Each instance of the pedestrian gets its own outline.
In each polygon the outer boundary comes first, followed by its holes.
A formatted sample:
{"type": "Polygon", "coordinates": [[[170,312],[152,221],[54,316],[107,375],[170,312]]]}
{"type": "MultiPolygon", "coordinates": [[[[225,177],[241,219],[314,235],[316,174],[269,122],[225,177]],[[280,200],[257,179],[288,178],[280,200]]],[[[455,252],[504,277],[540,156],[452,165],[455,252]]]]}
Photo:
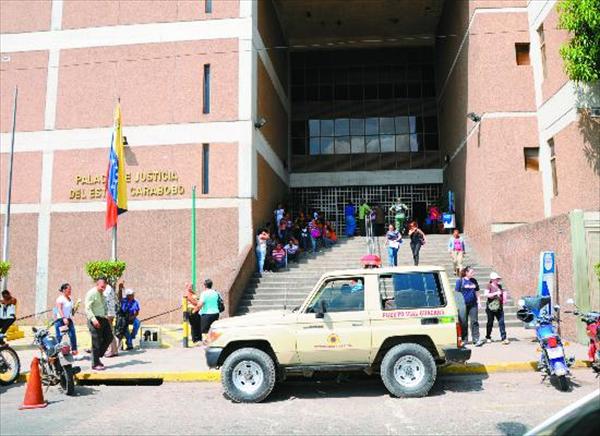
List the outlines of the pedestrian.
{"type": "Polygon", "coordinates": [[[104,294],[107,284],[105,277],[96,279],[96,285],[87,292],[85,300],[85,310],[92,343],[92,370],[103,370],[106,368],[99,359],[104,355],[114,338],[112,333],[111,326],[107,318],[106,305],[104,294]]]}
{"type": "Polygon", "coordinates": [[[394,214],[395,228],[402,234],[404,234],[404,226],[406,218],[406,214],[409,208],[402,202],[400,197],[398,197],[397,202],[390,207],[389,211],[394,214]]]}
{"type": "Polygon", "coordinates": [[[201,331],[203,335],[207,334],[213,322],[219,319],[220,310],[219,309],[219,301],[221,300],[221,296],[216,290],[212,289],[213,283],[211,279],[207,278],[204,282],[204,289],[201,293],[199,302],[202,328],[201,331]]]}
{"type": "Polygon", "coordinates": [[[410,245],[413,257],[414,265],[418,267],[419,261],[419,255],[421,247],[426,244],[426,240],[424,232],[419,228],[416,221],[412,221],[409,225],[409,229],[408,234],[410,238],[410,245]]]}
{"type": "Polygon", "coordinates": [[[365,220],[368,214],[371,210],[371,208],[368,203],[366,197],[363,202],[359,207],[358,210],[359,224],[360,232],[361,236],[366,236],[366,224],[365,220]]]}
{"type": "Polygon", "coordinates": [[[280,203],[274,211],[275,223],[275,229],[279,228],[280,223],[284,216],[285,215],[285,211],[283,205],[280,203]]]}
{"type": "Polygon", "coordinates": [[[258,273],[261,274],[264,272],[264,268],[267,251],[267,242],[270,238],[269,234],[267,230],[263,228],[264,229],[260,229],[256,237],[256,250],[258,269],[258,273]]]}
{"type": "Polygon", "coordinates": [[[402,242],[402,237],[393,224],[389,224],[388,228],[388,232],[386,234],[386,238],[385,245],[387,246],[388,256],[388,262],[389,266],[398,266],[397,255],[399,247],[402,242]]]}
{"type": "Polygon", "coordinates": [[[140,310],[139,302],[135,299],[135,295],[133,289],[126,289],[125,294],[120,303],[120,307],[121,311],[125,316],[127,323],[124,330],[126,341],[127,350],[133,350],[133,340],[136,337],[139,330],[140,324],[138,317],[140,310]],[[129,325],[133,326],[132,327],[131,333],[129,329],[129,325]]]}
{"type": "Polygon", "coordinates": [[[487,288],[484,292],[484,296],[487,297],[486,306],[487,323],[486,326],[486,343],[492,343],[491,335],[495,318],[498,322],[502,342],[505,346],[509,344],[507,337],[505,325],[503,308],[506,301],[507,295],[500,282],[502,278],[495,272],[490,273],[490,280],[487,288]]]}
{"type": "Polygon", "coordinates": [[[304,227],[301,228],[299,241],[300,245],[300,247],[304,252],[309,251],[309,250],[311,246],[311,239],[309,229],[307,225],[305,223],[304,227]]]}
{"type": "Polygon", "coordinates": [[[472,267],[466,266],[461,272],[461,277],[457,280],[455,288],[457,292],[461,293],[464,299],[465,307],[465,315],[462,320],[461,333],[463,343],[467,343],[468,335],[468,326],[470,320],[471,335],[473,344],[478,347],[483,345],[484,341],[480,339],[478,317],[478,310],[480,305],[479,286],[477,282],[474,278],[474,271],[472,267]]]}
{"type": "Polygon", "coordinates": [[[329,248],[334,245],[337,241],[337,235],[335,231],[329,222],[326,222],[324,226],[323,227],[323,236],[322,240],[325,247],[329,248]]]}
{"type": "Polygon", "coordinates": [[[291,237],[285,246],[284,248],[286,252],[288,261],[297,261],[298,259],[298,253],[299,247],[298,242],[295,238],[291,237]]]}
{"type": "Polygon", "coordinates": [[[282,244],[278,242],[275,248],[272,252],[272,256],[275,264],[275,268],[278,270],[287,266],[287,263],[286,252],[283,248],[282,244]]]}
{"type": "Polygon", "coordinates": [[[74,325],[73,312],[72,289],[69,283],[64,283],[59,289],[59,295],[55,302],[55,320],[54,322],[56,334],[56,338],[59,343],[62,339],[63,334],[62,330],[66,330],[69,337],[72,353],[73,355],[77,355],[78,351],[75,326],[74,325]]]}
{"type": "Polygon", "coordinates": [[[345,215],[346,232],[346,236],[351,237],[355,236],[356,230],[356,221],[355,217],[356,213],[356,208],[353,202],[351,200],[345,207],[344,211],[345,215]]]}
{"type": "Polygon", "coordinates": [[[318,249],[318,241],[321,237],[321,230],[318,223],[317,219],[313,219],[309,225],[310,231],[312,250],[313,253],[317,253],[318,249]]]}
{"type": "MultiPolygon", "coordinates": [[[[115,289],[111,285],[107,283],[104,293],[104,297],[106,301],[106,315],[112,330],[114,327],[114,323],[117,315],[118,305],[120,298],[116,294],[115,289]]],[[[109,358],[116,357],[118,354],[118,343],[117,337],[113,334],[113,340],[109,346],[104,357],[109,358]]],[[[123,285],[121,282],[119,286],[122,292],[123,285]]]]}
{"type": "Polygon", "coordinates": [[[191,308],[189,316],[189,321],[191,329],[192,342],[196,343],[202,340],[201,322],[201,318],[199,312],[200,309],[199,300],[195,292],[191,283],[185,283],[185,297],[187,301],[191,308]]]}
{"type": "Polygon", "coordinates": [[[385,213],[382,207],[378,204],[379,205],[376,205],[374,209],[375,215],[375,236],[383,236],[384,234],[385,220],[385,213]]]}
{"type": "Polygon", "coordinates": [[[448,250],[451,254],[455,275],[459,276],[461,270],[465,252],[465,245],[464,240],[460,234],[459,229],[454,229],[453,233],[449,239],[448,244],[448,250]]]}
{"type": "Polygon", "coordinates": [[[0,333],[6,333],[10,327],[16,320],[16,309],[17,299],[11,295],[10,290],[3,290],[1,294],[2,297],[0,301],[0,333]]]}

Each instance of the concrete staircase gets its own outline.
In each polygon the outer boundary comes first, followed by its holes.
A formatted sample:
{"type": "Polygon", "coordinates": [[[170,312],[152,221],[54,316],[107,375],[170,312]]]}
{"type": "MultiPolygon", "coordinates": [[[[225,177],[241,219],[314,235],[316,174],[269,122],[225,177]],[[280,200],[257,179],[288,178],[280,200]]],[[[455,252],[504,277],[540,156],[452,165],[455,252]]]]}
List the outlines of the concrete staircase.
{"type": "MultiPolygon", "coordinates": [[[[342,239],[333,247],[315,254],[303,254],[299,263],[291,263],[287,270],[274,273],[264,273],[261,278],[257,273],[249,281],[237,311],[237,316],[258,311],[288,308],[299,306],[324,272],[337,269],[360,268],[359,258],[367,253],[367,239],[362,237],[355,237],[350,239],[342,239]]],[[[420,264],[439,265],[445,268],[453,286],[455,281],[451,259],[447,249],[448,235],[428,235],[426,245],[421,248],[420,264]]],[[[468,248],[463,265],[471,265],[475,271],[475,277],[483,288],[488,282],[492,268],[478,263],[476,255],[468,248]]],[[[406,237],[398,253],[398,265],[413,265],[412,256],[408,240],[406,237]]],[[[505,308],[505,319],[507,326],[521,326],[515,315],[516,307],[510,299],[505,308]]],[[[380,255],[384,264],[387,264],[387,254],[384,245],[384,238],[377,238],[376,253],[380,255]]],[[[485,328],[485,310],[481,309],[480,323],[483,333],[485,328]]]]}

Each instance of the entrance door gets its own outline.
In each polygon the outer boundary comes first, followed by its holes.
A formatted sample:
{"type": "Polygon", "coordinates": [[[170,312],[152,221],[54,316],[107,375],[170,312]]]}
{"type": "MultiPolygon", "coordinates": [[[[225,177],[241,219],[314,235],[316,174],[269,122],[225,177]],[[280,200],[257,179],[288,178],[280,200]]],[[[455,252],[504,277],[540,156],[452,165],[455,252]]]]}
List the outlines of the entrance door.
{"type": "Polygon", "coordinates": [[[371,344],[371,334],[370,323],[367,313],[364,308],[364,281],[362,277],[349,277],[341,279],[336,278],[326,281],[309,305],[305,312],[298,315],[297,351],[302,365],[325,364],[369,363],[371,344]],[[323,303],[325,310],[323,318],[317,318],[316,313],[321,311],[323,303]]]}
{"type": "Polygon", "coordinates": [[[419,227],[423,228],[427,215],[427,204],[424,202],[413,202],[412,205],[413,216],[412,217],[413,220],[417,221],[419,227]]]}

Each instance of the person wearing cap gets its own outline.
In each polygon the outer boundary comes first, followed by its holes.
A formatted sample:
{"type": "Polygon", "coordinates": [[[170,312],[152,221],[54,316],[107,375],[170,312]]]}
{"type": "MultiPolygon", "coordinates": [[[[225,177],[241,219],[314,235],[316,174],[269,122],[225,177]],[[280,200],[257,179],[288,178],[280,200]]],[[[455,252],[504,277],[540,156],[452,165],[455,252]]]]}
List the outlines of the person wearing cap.
{"type": "Polygon", "coordinates": [[[487,288],[484,292],[484,296],[487,297],[486,308],[487,319],[486,330],[486,343],[492,343],[491,335],[495,318],[496,320],[497,318],[502,342],[505,346],[509,344],[506,333],[503,307],[506,301],[507,295],[500,282],[502,278],[495,272],[490,273],[490,280],[487,288]]]}
{"type": "Polygon", "coordinates": [[[133,349],[133,342],[139,330],[140,324],[138,317],[140,310],[140,306],[138,302],[135,298],[135,292],[131,289],[125,289],[124,293],[125,295],[121,302],[121,311],[124,315],[127,321],[127,325],[124,330],[127,346],[127,350],[133,349]],[[129,325],[133,326],[130,333],[129,325]]]}

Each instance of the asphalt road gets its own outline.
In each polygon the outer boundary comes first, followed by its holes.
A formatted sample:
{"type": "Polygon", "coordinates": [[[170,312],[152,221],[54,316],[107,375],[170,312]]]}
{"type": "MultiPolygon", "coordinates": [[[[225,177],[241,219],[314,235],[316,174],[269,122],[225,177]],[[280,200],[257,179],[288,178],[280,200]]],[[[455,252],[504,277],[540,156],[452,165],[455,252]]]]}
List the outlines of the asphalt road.
{"type": "Polygon", "coordinates": [[[456,376],[439,379],[428,397],[417,399],[399,399],[390,397],[378,378],[367,379],[354,377],[338,382],[334,380],[288,382],[282,385],[262,404],[234,404],[223,397],[220,383],[166,383],[160,386],[77,386],[77,397],[64,397],[56,387],[45,393],[50,405],[43,409],[19,411],[18,406],[22,403],[25,389],[23,384],[0,389],[0,435],[22,434],[125,435],[154,434],[456,434],[468,435],[501,434],[520,435],[557,411],[598,388],[599,382],[590,369],[574,371],[573,388],[570,392],[560,392],[547,381],[543,383],[538,373],[499,373],[486,376],[456,376]]]}

